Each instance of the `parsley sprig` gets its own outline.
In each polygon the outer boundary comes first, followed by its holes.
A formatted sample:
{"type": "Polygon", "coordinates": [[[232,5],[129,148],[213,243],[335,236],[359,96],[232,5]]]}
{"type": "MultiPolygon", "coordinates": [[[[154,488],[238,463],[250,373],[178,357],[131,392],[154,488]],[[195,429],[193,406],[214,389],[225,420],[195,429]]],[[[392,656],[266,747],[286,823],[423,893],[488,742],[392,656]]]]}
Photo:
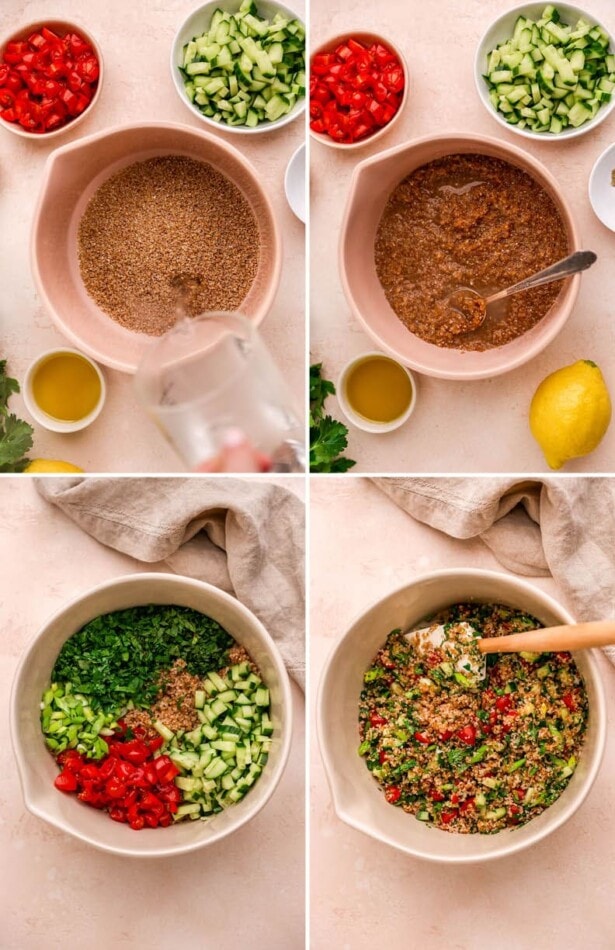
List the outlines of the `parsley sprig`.
{"type": "Polygon", "coordinates": [[[13,414],[9,412],[8,403],[11,395],[19,392],[20,388],[17,380],[9,377],[6,373],[6,360],[0,360],[0,473],[18,473],[23,471],[30,461],[25,457],[32,446],[33,427],[13,414]]]}
{"type": "Polygon", "coordinates": [[[347,446],[348,428],[342,423],[325,414],[325,402],[328,396],[335,394],[335,387],[332,382],[323,378],[321,373],[322,363],[310,366],[310,472],[341,473],[353,467],[357,462],[342,456],[347,446]]]}

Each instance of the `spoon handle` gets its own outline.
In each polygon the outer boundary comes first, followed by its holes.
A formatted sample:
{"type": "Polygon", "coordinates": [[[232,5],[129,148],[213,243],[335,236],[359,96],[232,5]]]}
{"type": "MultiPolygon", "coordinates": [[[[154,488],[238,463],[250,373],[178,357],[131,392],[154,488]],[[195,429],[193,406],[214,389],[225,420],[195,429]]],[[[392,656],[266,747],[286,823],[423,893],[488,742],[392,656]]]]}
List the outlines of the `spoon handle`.
{"type": "Polygon", "coordinates": [[[508,288],[490,296],[484,300],[487,304],[514,294],[555,281],[559,280],[588,268],[596,261],[597,255],[591,251],[577,251],[547,268],[531,276],[508,288]]]}
{"type": "Polygon", "coordinates": [[[531,652],[548,652],[569,651],[615,644],[615,621],[596,621],[532,630],[500,637],[478,639],[478,647],[482,653],[502,653],[526,651],[531,652]]]}

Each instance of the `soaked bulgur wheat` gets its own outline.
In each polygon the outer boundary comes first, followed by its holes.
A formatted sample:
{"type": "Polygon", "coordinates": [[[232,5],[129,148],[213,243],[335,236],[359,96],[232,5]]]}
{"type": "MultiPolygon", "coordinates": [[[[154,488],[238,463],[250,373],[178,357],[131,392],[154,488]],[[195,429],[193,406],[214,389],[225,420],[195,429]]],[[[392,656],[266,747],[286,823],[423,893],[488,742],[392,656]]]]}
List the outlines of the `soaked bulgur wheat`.
{"type": "Polygon", "coordinates": [[[359,712],[361,746],[359,751],[390,803],[436,827],[453,832],[490,834],[528,822],[557,800],[573,775],[586,731],[588,701],[583,681],[570,653],[542,654],[496,654],[487,656],[487,678],[467,686],[473,647],[462,640],[461,623],[469,623],[481,637],[497,637],[542,626],[534,617],[503,605],[458,604],[428,620],[428,624],[443,624],[449,640],[458,640],[461,658],[442,648],[417,649],[400,630],[393,631],[365,674],[359,712]]]}
{"type": "Polygon", "coordinates": [[[240,308],[257,274],[259,255],[259,230],[252,208],[237,186],[210,165],[184,156],[164,156],[129,165],[101,185],[91,199],[78,226],[78,249],[81,277],[89,295],[108,316],[129,330],[159,336],[176,323],[179,304],[190,317],[206,311],[233,311],[240,308]]]}
{"type": "Polygon", "coordinates": [[[473,154],[452,154],[419,167],[397,184],[387,201],[377,228],[374,250],[376,272],[390,306],[407,329],[429,343],[448,348],[481,351],[505,345],[530,330],[546,315],[562,290],[562,283],[547,284],[490,305],[482,323],[473,312],[466,321],[448,305],[449,294],[470,287],[484,296],[507,288],[569,254],[566,228],[553,199],[533,177],[508,162],[485,155],[473,154]]]}

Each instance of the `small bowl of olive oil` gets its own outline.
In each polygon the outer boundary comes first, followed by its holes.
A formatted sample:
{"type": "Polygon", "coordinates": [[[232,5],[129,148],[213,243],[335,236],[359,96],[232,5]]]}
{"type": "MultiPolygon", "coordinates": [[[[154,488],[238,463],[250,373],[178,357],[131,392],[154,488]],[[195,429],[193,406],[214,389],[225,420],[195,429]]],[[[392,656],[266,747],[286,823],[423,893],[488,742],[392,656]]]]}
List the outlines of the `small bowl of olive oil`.
{"type": "Polygon", "coordinates": [[[381,352],[372,351],[356,357],[347,364],[340,375],[337,387],[338,402],[348,421],[364,431],[375,433],[391,432],[406,422],[415,409],[417,388],[414,376],[405,366],[381,352]]]}
{"type": "Polygon", "coordinates": [[[26,407],[37,423],[53,432],[66,433],[78,431],[90,425],[100,414],[106,398],[106,386],[101,370],[93,361],[78,351],[70,348],[49,350],[41,355],[30,365],[25,377],[23,391],[26,407]]]}

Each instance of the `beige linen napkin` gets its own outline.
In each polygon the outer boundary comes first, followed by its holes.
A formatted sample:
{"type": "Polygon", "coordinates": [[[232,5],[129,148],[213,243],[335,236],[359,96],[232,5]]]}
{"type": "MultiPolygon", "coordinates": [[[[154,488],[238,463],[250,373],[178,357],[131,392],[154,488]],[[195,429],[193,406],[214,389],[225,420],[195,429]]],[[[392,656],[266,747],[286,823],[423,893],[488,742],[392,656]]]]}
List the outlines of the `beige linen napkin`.
{"type": "MultiPolygon", "coordinates": [[[[374,483],[404,510],[418,520],[457,539],[480,538],[490,549],[503,566],[516,573],[532,576],[552,576],[562,591],[573,615],[579,620],[615,619],[615,480],[607,478],[574,478],[566,477],[522,480],[518,478],[502,477],[498,478],[374,478],[374,483]]],[[[607,647],[604,652],[615,665],[615,647],[607,647]]]]}
{"type": "Polygon", "coordinates": [[[305,666],[304,633],[304,505],[287,489],[264,482],[227,478],[73,478],[35,479],[39,493],[100,542],[145,563],[162,563],[173,572],[204,580],[230,593],[256,614],[278,645],[291,676],[304,688],[305,666]]]}

